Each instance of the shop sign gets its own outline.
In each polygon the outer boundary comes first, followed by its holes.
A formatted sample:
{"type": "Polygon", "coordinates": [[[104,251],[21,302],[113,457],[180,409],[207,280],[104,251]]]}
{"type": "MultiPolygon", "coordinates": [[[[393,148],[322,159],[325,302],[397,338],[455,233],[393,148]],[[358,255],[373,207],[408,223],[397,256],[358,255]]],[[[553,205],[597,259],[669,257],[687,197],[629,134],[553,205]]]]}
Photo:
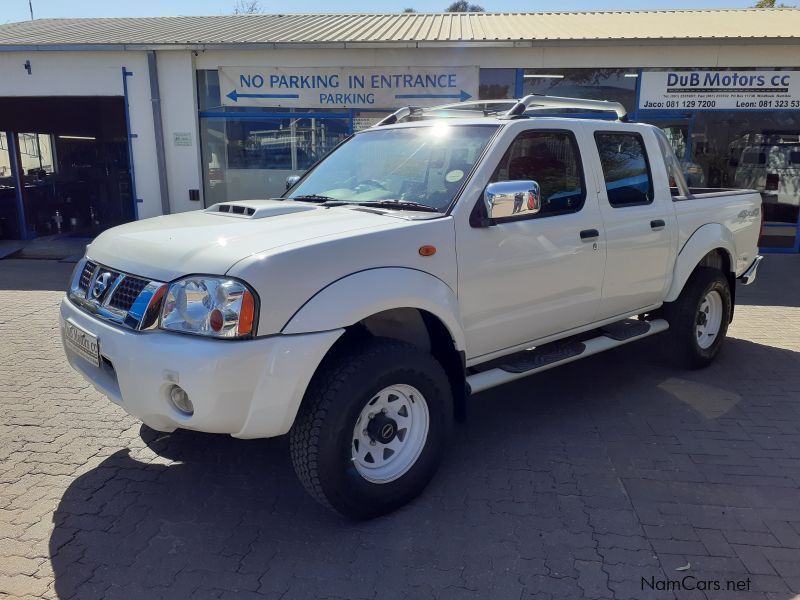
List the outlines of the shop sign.
{"type": "Polygon", "coordinates": [[[315,67],[311,68],[273,67],[255,68],[219,67],[219,78],[223,106],[293,107],[312,108],[395,108],[409,105],[428,106],[465,101],[477,96],[479,77],[478,67],[315,67]]]}
{"type": "Polygon", "coordinates": [[[709,71],[645,71],[640,74],[639,110],[800,110],[800,71],[748,71],[713,70],[709,71]]]}

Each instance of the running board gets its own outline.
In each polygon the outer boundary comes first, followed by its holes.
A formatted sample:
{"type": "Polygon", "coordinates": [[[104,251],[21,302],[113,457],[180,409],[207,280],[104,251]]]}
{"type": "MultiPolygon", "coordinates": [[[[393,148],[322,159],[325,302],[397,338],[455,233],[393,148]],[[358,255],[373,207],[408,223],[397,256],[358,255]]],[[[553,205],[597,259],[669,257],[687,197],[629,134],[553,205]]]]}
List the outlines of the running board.
{"type": "Polygon", "coordinates": [[[601,335],[593,338],[579,341],[564,340],[548,344],[510,356],[508,362],[494,368],[468,376],[466,380],[473,394],[564,364],[578,360],[667,330],[669,326],[666,320],[640,321],[627,319],[598,330],[601,335]]]}

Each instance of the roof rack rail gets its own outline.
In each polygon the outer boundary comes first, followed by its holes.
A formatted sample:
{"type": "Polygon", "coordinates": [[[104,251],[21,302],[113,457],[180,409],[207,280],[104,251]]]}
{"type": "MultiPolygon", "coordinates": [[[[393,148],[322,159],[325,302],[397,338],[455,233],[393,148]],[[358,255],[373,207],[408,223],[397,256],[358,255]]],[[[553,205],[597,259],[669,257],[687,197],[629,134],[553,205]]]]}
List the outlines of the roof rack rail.
{"type": "Polygon", "coordinates": [[[526,111],[530,109],[565,108],[604,111],[611,111],[616,113],[618,120],[627,121],[627,111],[621,103],[609,101],[552,96],[533,94],[524,97],[506,113],[499,118],[514,119],[524,117],[526,111]]]}
{"type": "Polygon", "coordinates": [[[408,106],[403,107],[379,121],[371,127],[379,127],[398,123],[405,119],[422,116],[427,113],[446,117],[453,116],[463,116],[471,114],[475,116],[487,116],[507,112],[509,104],[512,106],[518,102],[515,98],[507,100],[482,100],[468,101],[428,107],[408,106]],[[498,105],[497,109],[492,109],[490,105],[498,105]]]}
{"type": "Polygon", "coordinates": [[[405,106],[384,118],[372,127],[379,127],[396,123],[412,114],[421,110],[419,107],[405,106]]]}

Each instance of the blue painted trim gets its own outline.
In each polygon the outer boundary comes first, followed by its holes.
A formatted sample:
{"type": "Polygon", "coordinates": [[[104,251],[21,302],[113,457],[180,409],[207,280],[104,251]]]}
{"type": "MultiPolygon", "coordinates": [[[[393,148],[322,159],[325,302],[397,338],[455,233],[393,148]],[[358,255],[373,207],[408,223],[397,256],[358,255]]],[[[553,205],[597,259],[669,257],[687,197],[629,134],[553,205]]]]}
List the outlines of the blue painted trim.
{"type": "Polygon", "coordinates": [[[514,93],[516,99],[522,99],[524,92],[524,69],[518,68],[515,74],[515,88],[514,93]]]}
{"type": "Polygon", "coordinates": [[[20,239],[25,240],[31,239],[27,230],[24,207],[23,196],[23,183],[19,168],[17,157],[17,144],[16,133],[10,131],[6,133],[7,138],[11,172],[15,187],[15,195],[17,207],[18,221],[18,225],[20,232],[20,239]]]}
{"type": "Polygon", "coordinates": [[[639,103],[640,97],[641,86],[642,72],[641,68],[637,70],[637,75],[635,89],[635,101],[633,109],[629,115],[629,120],[634,122],[638,120],[639,103]]]}
{"type": "Polygon", "coordinates": [[[129,172],[131,180],[131,191],[133,199],[133,212],[134,220],[138,220],[139,216],[138,204],[144,201],[138,198],[136,190],[135,165],[134,161],[132,140],[137,136],[131,133],[131,127],[127,78],[133,76],[133,72],[129,71],[123,66],[121,69],[122,75],[123,91],[126,127],[128,142],[129,164],[129,172]]]}
{"type": "Polygon", "coordinates": [[[304,118],[318,118],[351,119],[351,113],[327,113],[317,112],[301,113],[279,112],[262,112],[258,113],[250,112],[246,113],[230,112],[201,111],[198,116],[202,119],[219,119],[242,120],[252,120],[304,118]]]}
{"type": "Polygon", "coordinates": [[[637,118],[658,119],[687,119],[691,118],[692,114],[691,112],[681,111],[658,111],[648,112],[645,114],[640,110],[637,114],[637,118]]]}
{"type": "MultiPolygon", "coordinates": [[[[795,232],[795,241],[794,252],[796,253],[800,253],[800,225],[799,225],[795,232]]],[[[800,223],[800,213],[798,216],[798,223],[800,223]]]]}
{"type": "MultiPolygon", "coordinates": [[[[701,108],[693,109],[677,109],[678,113],[681,110],[687,110],[693,113],[702,112],[731,112],[735,113],[762,112],[796,112],[797,108],[753,108],[731,109],[719,108],[721,109],[699,109],[701,108]]],[[[648,114],[652,111],[657,112],[662,109],[640,109],[640,112],[648,114]]]]}
{"type": "Polygon", "coordinates": [[[773,248],[768,247],[764,248],[759,248],[759,253],[764,254],[794,254],[798,252],[797,248],[773,248]]]}
{"type": "Polygon", "coordinates": [[[783,227],[791,227],[796,228],[799,226],[795,223],[785,223],[769,222],[765,222],[764,224],[763,222],[763,227],[770,227],[774,228],[783,227]]]}

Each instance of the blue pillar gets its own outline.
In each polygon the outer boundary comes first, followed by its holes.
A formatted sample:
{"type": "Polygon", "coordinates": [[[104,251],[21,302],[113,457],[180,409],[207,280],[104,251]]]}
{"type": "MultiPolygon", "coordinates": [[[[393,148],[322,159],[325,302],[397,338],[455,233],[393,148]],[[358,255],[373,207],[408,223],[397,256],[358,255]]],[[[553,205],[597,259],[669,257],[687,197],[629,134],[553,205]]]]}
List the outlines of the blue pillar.
{"type": "Polygon", "coordinates": [[[14,181],[17,209],[19,230],[21,239],[25,240],[29,239],[25,215],[23,197],[23,180],[22,175],[19,170],[18,154],[16,132],[6,132],[12,179],[14,181]]]}

